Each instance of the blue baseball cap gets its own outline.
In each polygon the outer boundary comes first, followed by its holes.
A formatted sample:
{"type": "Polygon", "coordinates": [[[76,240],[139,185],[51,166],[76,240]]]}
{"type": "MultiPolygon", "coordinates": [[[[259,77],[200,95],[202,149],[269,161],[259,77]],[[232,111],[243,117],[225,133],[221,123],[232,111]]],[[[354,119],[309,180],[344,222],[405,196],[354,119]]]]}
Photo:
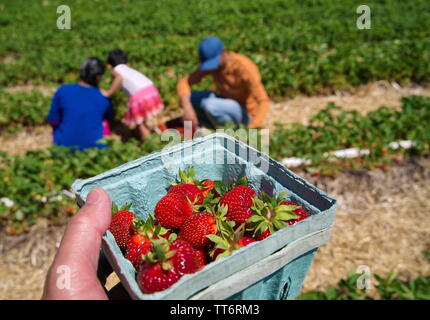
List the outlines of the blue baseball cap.
{"type": "Polygon", "coordinates": [[[207,37],[200,42],[198,50],[199,54],[200,62],[200,71],[207,71],[216,69],[220,64],[221,54],[224,48],[222,43],[220,39],[216,37],[207,37]]]}

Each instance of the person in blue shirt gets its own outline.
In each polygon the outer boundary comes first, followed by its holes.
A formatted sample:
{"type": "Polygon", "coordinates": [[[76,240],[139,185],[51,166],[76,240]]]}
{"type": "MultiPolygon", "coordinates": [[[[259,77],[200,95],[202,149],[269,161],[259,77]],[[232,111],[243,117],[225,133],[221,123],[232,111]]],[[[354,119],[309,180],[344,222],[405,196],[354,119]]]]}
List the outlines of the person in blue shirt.
{"type": "Polygon", "coordinates": [[[90,57],[83,62],[80,71],[80,76],[81,80],[76,84],[68,84],[60,86],[53,97],[50,110],[48,116],[48,121],[53,127],[54,144],[69,147],[76,147],[80,150],[93,147],[102,148],[107,146],[97,142],[103,138],[103,133],[106,131],[103,123],[105,119],[112,120],[113,114],[112,106],[110,100],[103,95],[98,87],[101,77],[104,72],[104,67],[102,62],[98,58],[90,57]]]}

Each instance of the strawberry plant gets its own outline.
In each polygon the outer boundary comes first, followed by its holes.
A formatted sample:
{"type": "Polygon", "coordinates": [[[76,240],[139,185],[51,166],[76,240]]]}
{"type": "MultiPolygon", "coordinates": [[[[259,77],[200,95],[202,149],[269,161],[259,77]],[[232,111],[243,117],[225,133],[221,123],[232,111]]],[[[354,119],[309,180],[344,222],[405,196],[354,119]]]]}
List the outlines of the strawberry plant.
{"type": "Polygon", "coordinates": [[[40,91],[34,90],[28,93],[22,92],[14,93],[10,93],[4,90],[0,90],[0,133],[14,133],[25,127],[34,127],[46,124],[46,118],[50,105],[50,98],[43,95],[40,91]]]}
{"type": "MultiPolygon", "coordinates": [[[[411,2],[398,0],[373,2],[369,5],[372,11],[372,29],[360,31],[355,25],[357,2],[353,0],[319,1],[270,0],[254,1],[239,0],[199,1],[164,0],[158,1],[142,0],[137,7],[133,0],[95,2],[91,1],[74,1],[68,4],[72,12],[72,30],[60,30],[56,29],[56,8],[64,3],[58,0],[41,3],[37,1],[15,0],[1,5],[0,32],[0,63],[1,67],[0,84],[9,86],[28,83],[55,85],[77,81],[79,64],[87,56],[98,56],[104,59],[109,50],[120,46],[129,53],[131,64],[149,76],[159,88],[166,105],[176,106],[177,100],[175,87],[178,80],[198,64],[196,48],[200,40],[207,35],[216,35],[222,38],[227,48],[246,54],[259,66],[265,84],[270,96],[276,98],[295,95],[299,92],[312,93],[331,91],[335,89],[348,89],[363,83],[379,79],[394,80],[400,83],[429,81],[430,75],[430,57],[428,50],[430,43],[430,3],[426,0],[418,0],[411,2]]],[[[103,87],[109,77],[105,76],[103,87]]]]}
{"type": "MultiPolygon", "coordinates": [[[[343,111],[338,107],[330,105],[313,117],[308,125],[294,125],[277,128],[270,136],[270,155],[279,160],[288,157],[302,157],[311,161],[311,165],[304,168],[313,174],[335,177],[338,171],[364,167],[386,170],[390,164],[405,156],[418,156],[428,154],[430,150],[430,134],[427,125],[430,121],[430,99],[418,96],[411,96],[403,99],[403,105],[400,111],[389,109],[383,107],[364,116],[354,111],[343,111]],[[327,155],[328,152],[349,147],[355,147],[370,150],[370,154],[351,159],[340,159],[327,155]],[[389,142],[409,139],[414,140],[416,145],[409,149],[394,148],[389,146],[389,142]]],[[[61,194],[62,190],[68,190],[75,179],[93,176],[121,164],[162,148],[166,144],[156,134],[143,145],[133,140],[125,144],[115,141],[110,142],[111,148],[104,150],[94,149],[71,153],[67,148],[53,147],[39,151],[30,151],[24,156],[10,156],[5,153],[0,153],[0,194],[12,200],[14,205],[6,206],[5,202],[0,202],[0,222],[20,232],[36,222],[37,217],[45,217],[54,222],[61,220],[65,212],[73,206],[73,201],[61,194]]],[[[191,198],[199,204],[203,193],[204,197],[213,189],[224,195],[228,190],[221,190],[217,184],[209,180],[201,182],[195,186],[189,185],[194,183],[192,176],[184,175],[174,189],[179,193],[196,194],[191,198]]],[[[235,208],[241,208],[239,203],[230,208],[229,216],[236,216],[235,208]]],[[[246,218],[248,214],[244,211],[238,220],[246,218]]],[[[227,193],[222,201],[229,201],[227,193]]]]}
{"type": "Polygon", "coordinates": [[[118,141],[109,141],[110,148],[104,149],[88,149],[84,151],[75,152],[63,147],[54,146],[44,150],[27,152],[24,156],[10,156],[5,153],[0,153],[0,197],[7,197],[11,203],[0,202],[0,224],[18,232],[22,232],[29,226],[33,225],[38,217],[44,217],[55,223],[63,220],[67,210],[73,206],[74,201],[64,194],[63,190],[69,190],[70,186],[76,178],[84,178],[92,176],[161,148],[165,143],[160,141],[160,136],[154,135],[147,143],[143,144],[133,140],[125,144],[118,141]]]}
{"type": "MultiPolygon", "coordinates": [[[[379,283],[375,287],[378,299],[389,300],[430,300],[430,277],[421,276],[409,281],[402,281],[396,278],[395,273],[390,273],[384,277],[376,274],[372,277],[379,283]]],[[[310,291],[303,294],[296,299],[300,300],[373,300],[375,298],[368,295],[365,290],[357,288],[357,281],[360,275],[353,272],[349,272],[346,279],[343,279],[338,282],[336,287],[330,287],[323,291],[310,291]]]]}
{"type": "Polygon", "coordinates": [[[382,107],[365,115],[361,115],[356,111],[342,111],[340,107],[330,104],[311,118],[308,125],[295,124],[284,127],[279,126],[271,135],[270,151],[272,156],[278,159],[289,157],[298,157],[307,159],[311,161],[310,172],[317,172],[331,175],[342,169],[366,166],[370,168],[383,167],[401,155],[421,155],[428,154],[430,150],[430,135],[425,125],[430,122],[430,99],[418,96],[410,96],[402,99],[403,104],[400,111],[382,107]],[[368,149],[370,153],[359,158],[349,159],[339,159],[329,153],[344,148],[351,148],[368,149]],[[411,140],[415,141],[413,147],[407,150],[390,147],[392,141],[411,140]]]}

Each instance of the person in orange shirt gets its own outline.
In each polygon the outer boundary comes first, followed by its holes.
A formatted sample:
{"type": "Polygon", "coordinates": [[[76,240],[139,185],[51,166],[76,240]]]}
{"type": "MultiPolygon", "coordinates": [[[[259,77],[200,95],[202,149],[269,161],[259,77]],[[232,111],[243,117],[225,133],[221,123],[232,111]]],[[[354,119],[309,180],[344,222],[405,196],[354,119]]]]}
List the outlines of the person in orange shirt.
{"type": "Polygon", "coordinates": [[[184,112],[184,121],[192,121],[193,127],[199,126],[215,128],[228,122],[238,125],[243,124],[251,128],[261,127],[269,108],[270,100],[262,83],[258,67],[246,56],[225,49],[220,39],[215,37],[207,37],[201,41],[198,49],[200,61],[199,68],[179,81],[177,88],[181,106],[184,112]],[[191,90],[192,85],[200,82],[207,75],[213,76],[217,92],[208,90],[202,91],[191,90]]]}

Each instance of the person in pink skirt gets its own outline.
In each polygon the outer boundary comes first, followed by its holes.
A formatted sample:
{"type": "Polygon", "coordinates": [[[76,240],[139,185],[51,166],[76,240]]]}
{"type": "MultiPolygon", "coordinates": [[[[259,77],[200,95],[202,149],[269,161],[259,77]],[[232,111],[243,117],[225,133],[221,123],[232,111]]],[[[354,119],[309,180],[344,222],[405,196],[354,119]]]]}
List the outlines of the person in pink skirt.
{"type": "Polygon", "coordinates": [[[147,124],[147,120],[159,114],[164,108],[164,106],[157,89],[153,82],[140,72],[132,68],[128,64],[128,58],[126,53],[119,49],[116,49],[109,52],[107,61],[113,77],[113,81],[111,87],[106,91],[102,91],[106,97],[112,96],[114,92],[121,89],[129,96],[128,109],[122,121],[126,125],[130,127],[137,127],[142,139],[151,135],[151,131],[147,124]]]}

